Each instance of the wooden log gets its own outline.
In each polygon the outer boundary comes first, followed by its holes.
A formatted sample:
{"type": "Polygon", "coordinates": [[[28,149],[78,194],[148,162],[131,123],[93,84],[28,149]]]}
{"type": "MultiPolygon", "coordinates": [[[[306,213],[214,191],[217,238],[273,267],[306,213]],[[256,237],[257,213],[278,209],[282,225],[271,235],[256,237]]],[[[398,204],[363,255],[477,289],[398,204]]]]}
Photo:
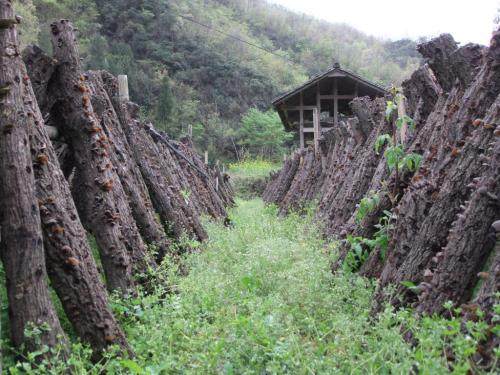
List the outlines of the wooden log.
{"type": "Polygon", "coordinates": [[[216,167],[213,171],[208,168],[194,150],[190,140],[182,140],[178,144],[179,150],[189,159],[192,164],[196,165],[197,169],[192,168],[188,162],[182,158],[177,158],[190,183],[191,189],[202,203],[199,211],[210,215],[215,218],[228,217],[224,207],[230,206],[234,204],[232,191],[228,183],[228,177],[223,170],[222,175],[216,167]],[[215,191],[215,187],[211,182],[211,176],[215,174],[219,176],[219,191],[215,191]],[[203,170],[208,179],[196,170],[198,169],[203,170]]]}
{"type": "MultiPolygon", "coordinates": [[[[132,148],[135,160],[138,165],[151,197],[153,205],[161,220],[170,230],[170,235],[179,240],[185,234],[192,235],[201,240],[206,239],[206,234],[199,220],[199,213],[186,203],[182,193],[188,190],[187,183],[182,175],[182,169],[173,157],[169,148],[161,142],[162,135],[150,129],[153,125],[141,123],[138,117],[138,106],[133,103],[114,103],[115,109],[119,114],[122,127],[126,135],[129,144],[132,148]],[[152,135],[156,136],[154,140],[152,135]]],[[[105,80],[106,89],[111,98],[117,90],[116,80],[108,74],[105,80]]]]}
{"type": "MultiPolygon", "coordinates": [[[[89,93],[93,107],[110,145],[108,152],[128,199],[132,214],[142,238],[150,245],[156,246],[162,255],[168,252],[170,244],[165,232],[157,218],[149,193],[126,136],[112,102],[104,86],[101,72],[92,72],[87,72],[89,93]]],[[[141,254],[135,254],[141,257],[137,259],[133,259],[134,263],[146,263],[143,268],[150,267],[155,268],[154,264],[141,254]]]]}
{"type": "MultiPolygon", "coordinates": [[[[490,224],[499,218],[500,206],[500,138],[494,141],[492,153],[489,157],[489,166],[483,175],[474,182],[474,190],[470,197],[456,217],[455,221],[452,225],[446,246],[442,249],[440,255],[428,264],[433,273],[431,282],[432,287],[420,295],[418,310],[431,314],[444,312],[443,304],[447,301],[453,301],[457,306],[470,300],[475,286],[480,279],[478,275],[484,268],[487,260],[495,251],[497,232],[500,233],[500,221],[496,228],[490,224]]],[[[498,123],[500,117],[497,109],[500,104],[500,98],[498,98],[485,118],[486,123],[498,123]]],[[[476,137],[484,137],[484,129],[476,129],[476,137]]],[[[463,150],[472,154],[473,149],[463,150]]]]}
{"type": "MultiPolygon", "coordinates": [[[[35,188],[35,180],[29,148],[29,124],[31,113],[25,111],[23,101],[28,82],[21,68],[23,63],[19,56],[17,32],[14,23],[10,27],[0,29],[0,56],[2,69],[0,69],[0,87],[6,88],[0,99],[0,170],[0,229],[1,233],[0,252],[5,272],[9,314],[11,339],[14,346],[27,351],[41,350],[44,345],[54,349],[59,343],[65,349],[65,336],[50,297],[48,286],[40,217],[35,188]],[[30,328],[30,324],[47,326],[48,330],[42,330],[40,337],[26,337],[25,330],[30,328]]],[[[0,0],[0,19],[14,19],[14,14],[11,0],[0,0]]],[[[52,355],[48,352],[39,359],[52,355]]]]}
{"type": "MultiPolygon", "coordinates": [[[[103,350],[112,345],[117,345],[126,352],[131,353],[123,333],[111,311],[106,290],[98,271],[84,230],[75,207],[69,186],[61,170],[56,153],[51,142],[41,113],[39,109],[29,79],[26,84],[24,101],[26,111],[33,115],[28,117],[32,160],[36,182],[36,193],[40,208],[48,273],[52,286],[59,297],[65,313],[79,337],[93,349],[95,361],[101,359],[103,350]]],[[[27,75],[23,64],[23,76],[27,75]]]]}
{"type": "Polygon", "coordinates": [[[123,188],[109,155],[110,144],[101,126],[92,106],[87,80],[82,71],[80,57],[76,46],[73,26],[68,21],[62,20],[51,24],[54,55],[58,62],[57,73],[54,77],[51,94],[58,99],[58,107],[52,109],[62,121],[59,127],[72,147],[75,157],[76,170],[74,188],[74,196],[81,218],[85,225],[95,236],[101,255],[101,259],[106,276],[107,285],[110,290],[120,290],[125,294],[134,288],[133,267],[142,265],[132,263],[132,259],[139,259],[146,249],[135,223],[123,188]]]}
{"type": "MultiPolygon", "coordinates": [[[[494,137],[492,125],[484,127],[482,120],[474,122],[471,118],[488,120],[487,124],[495,124],[499,122],[498,113],[498,96],[500,92],[500,73],[498,69],[498,55],[500,48],[500,33],[496,32],[493,36],[491,46],[483,60],[483,65],[474,80],[465,92],[461,89],[461,83],[456,84],[446,99],[437,103],[432,114],[428,117],[426,126],[432,127],[432,133],[420,142],[431,149],[421,166],[422,171],[433,171],[428,176],[424,175],[402,197],[397,207],[397,211],[405,213],[398,220],[393,240],[389,246],[388,257],[381,275],[381,287],[409,279],[417,283],[424,281],[424,272],[429,266],[433,258],[454,236],[453,223],[460,219],[461,205],[471,199],[470,195],[476,183],[473,179],[486,173],[488,164],[483,162],[484,154],[494,137]],[[461,103],[453,116],[441,116],[455,103],[461,103]]],[[[401,297],[399,301],[393,300],[394,304],[413,302],[417,298],[406,289],[400,286],[401,297]]],[[[474,230],[479,231],[479,226],[488,228],[492,222],[487,222],[488,214],[483,219],[474,230]]],[[[473,270],[474,266],[470,264],[467,268],[473,270]]]]}

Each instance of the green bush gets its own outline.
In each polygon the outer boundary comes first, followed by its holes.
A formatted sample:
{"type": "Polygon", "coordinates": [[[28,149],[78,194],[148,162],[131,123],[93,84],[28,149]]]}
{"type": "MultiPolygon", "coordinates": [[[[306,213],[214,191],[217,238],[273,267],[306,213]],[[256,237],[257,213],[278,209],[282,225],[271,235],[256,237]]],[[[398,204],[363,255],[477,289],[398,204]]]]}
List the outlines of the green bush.
{"type": "Polygon", "coordinates": [[[242,124],[236,133],[238,143],[245,152],[255,157],[268,158],[280,158],[285,151],[285,143],[293,138],[292,134],[285,131],[278,115],[273,109],[266,112],[262,112],[255,108],[250,108],[242,118],[242,124]]]}

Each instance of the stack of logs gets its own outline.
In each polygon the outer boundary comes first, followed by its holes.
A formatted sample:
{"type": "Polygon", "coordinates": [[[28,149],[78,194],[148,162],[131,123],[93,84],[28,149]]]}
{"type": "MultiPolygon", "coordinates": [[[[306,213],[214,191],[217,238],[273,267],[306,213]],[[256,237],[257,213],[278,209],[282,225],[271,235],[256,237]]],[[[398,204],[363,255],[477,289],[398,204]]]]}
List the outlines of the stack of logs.
{"type": "Polygon", "coordinates": [[[134,294],[137,284],[152,282],[144,277],[166,256],[172,256],[173,243],[185,235],[203,241],[207,237],[199,218],[205,214],[222,219],[226,218],[226,207],[232,204],[232,192],[227,180],[220,171],[208,168],[200,159],[189,140],[177,143],[139,117],[139,106],[119,98],[117,79],[105,71],[83,72],[73,26],[66,19],[53,23],[51,29],[54,56],[50,57],[37,47],[28,47],[21,58],[16,28],[20,19],[15,17],[11,0],[0,0],[0,51],[1,55],[0,86],[0,250],[6,278],[12,344],[28,351],[39,349],[39,345],[60,346],[67,351],[67,341],[49,294],[48,280],[55,291],[70,322],[81,339],[92,347],[97,360],[106,347],[113,344],[132,354],[125,337],[109,306],[108,291],[118,291],[124,295],[134,294]],[[95,237],[104,275],[100,275],[88,241],[89,232],[95,237]],[[24,335],[29,324],[46,326],[39,341],[24,335]],[[50,140],[48,126],[57,129],[57,139],[50,140]]]}
{"type": "Polygon", "coordinates": [[[450,35],[443,35],[418,47],[426,62],[403,85],[408,114],[414,119],[416,128],[403,145],[406,153],[417,153],[423,156],[419,169],[415,173],[406,172],[398,176],[388,169],[383,150],[377,153],[374,146],[378,136],[387,133],[393,135],[394,122],[385,120],[385,99],[356,98],[350,105],[357,118],[349,128],[340,127],[323,134],[319,150],[298,151],[286,161],[282,170],[272,176],[263,197],[267,202],[278,204],[282,213],[300,208],[313,199],[319,200],[316,217],[326,236],[342,240],[338,260],[332,265],[334,272],[340,267],[351,248],[346,239],[348,235],[372,239],[378,230],[375,226],[386,211],[393,212],[387,252],[374,248],[358,270],[362,275],[379,278],[379,297],[388,285],[396,285],[396,293],[390,300],[395,306],[412,305],[421,313],[446,313],[443,304],[450,300],[457,306],[464,304],[474,311],[480,307],[491,316],[493,305],[498,302],[500,276],[500,31],[493,33],[490,48],[472,44],[459,47],[450,35]],[[372,192],[379,192],[380,202],[361,222],[355,221],[358,203],[372,192]],[[405,281],[414,283],[416,288],[407,288],[405,281]]]}

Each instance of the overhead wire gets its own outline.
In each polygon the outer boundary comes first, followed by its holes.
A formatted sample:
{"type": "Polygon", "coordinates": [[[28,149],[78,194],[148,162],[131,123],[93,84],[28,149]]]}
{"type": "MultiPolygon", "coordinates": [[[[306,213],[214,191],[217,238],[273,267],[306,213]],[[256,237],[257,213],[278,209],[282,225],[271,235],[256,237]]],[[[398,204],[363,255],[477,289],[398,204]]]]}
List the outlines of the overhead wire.
{"type": "Polygon", "coordinates": [[[177,16],[183,19],[218,33],[234,40],[238,42],[243,43],[252,47],[256,48],[265,52],[273,55],[290,63],[295,64],[296,62],[281,55],[271,50],[249,41],[223,31],[199,21],[191,17],[180,14],[176,12],[172,12],[177,16]]]}

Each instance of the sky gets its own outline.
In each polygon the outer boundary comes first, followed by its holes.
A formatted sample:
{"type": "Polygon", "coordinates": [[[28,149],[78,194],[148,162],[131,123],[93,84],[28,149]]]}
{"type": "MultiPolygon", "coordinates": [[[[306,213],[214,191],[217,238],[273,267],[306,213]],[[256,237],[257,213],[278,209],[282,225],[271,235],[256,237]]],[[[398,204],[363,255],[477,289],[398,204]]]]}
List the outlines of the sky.
{"type": "Polygon", "coordinates": [[[368,34],[386,39],[417,38],[421,36],[433,37],[446,32],[452,34],[455,40],[463,44],[471,42],[473,43],[488,44],[494,27],[494,19],[500,6],[500,0],[341,0],[269,0],[270,2],[280,4],[292,10],[307,14],[327,21],[346,23],[368,34]]]}

